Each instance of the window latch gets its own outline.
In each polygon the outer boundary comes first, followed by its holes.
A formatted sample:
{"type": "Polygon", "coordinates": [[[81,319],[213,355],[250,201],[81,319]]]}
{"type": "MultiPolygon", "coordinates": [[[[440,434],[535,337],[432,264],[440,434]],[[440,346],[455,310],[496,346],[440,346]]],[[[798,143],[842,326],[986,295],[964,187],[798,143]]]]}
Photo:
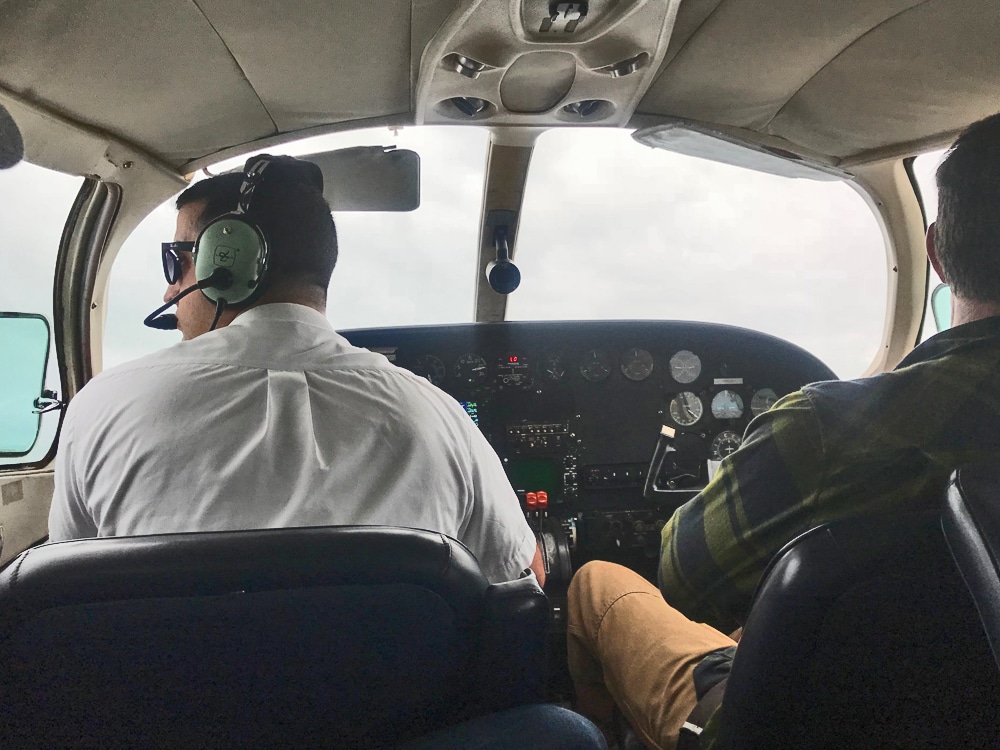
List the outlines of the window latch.
{"type": "Polygon", "coordinates": [[[63,409],[65,405],[58,397],[58,392],[46,389],[42,391],[42,394],[34,400],[33,405],[34,406],[33,413],[38,414],[42,414],[63,409]]]}

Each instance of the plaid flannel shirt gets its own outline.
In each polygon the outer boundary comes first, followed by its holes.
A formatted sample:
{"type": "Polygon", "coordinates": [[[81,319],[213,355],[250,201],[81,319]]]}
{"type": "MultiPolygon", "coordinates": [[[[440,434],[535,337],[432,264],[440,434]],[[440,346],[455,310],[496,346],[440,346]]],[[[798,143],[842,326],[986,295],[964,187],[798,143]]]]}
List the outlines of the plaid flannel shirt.
{"type": "Polygon", "coordinates": [[[718,473],[701,493],[677,510],[662,531],[660,587],[666,601],[689,617],[729,633],[745,621],[755,589],[768,562],[789,540],[825,522],[868,514],[940,506],[950,472],[960,465],[1000,454],[1000,317],[971,322],[938,334],[914,349],[892,372],[856,380],[815,383],[789,395],[749,424],[743,446],[723,462],[718,473]]]}

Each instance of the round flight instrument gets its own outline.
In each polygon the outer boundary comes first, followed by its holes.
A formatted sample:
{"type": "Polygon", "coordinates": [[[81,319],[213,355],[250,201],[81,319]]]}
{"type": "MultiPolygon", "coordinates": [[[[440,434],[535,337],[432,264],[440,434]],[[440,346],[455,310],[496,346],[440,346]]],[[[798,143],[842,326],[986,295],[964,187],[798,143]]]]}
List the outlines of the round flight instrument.
{"type": "Polygon", "coordinates": [[[646,379],[653,372],[654,364],[652,355],[646,350],[637,348],[632,348],[622,356],[620,367],[625,377],[633,381],[641,381],[646,379]]]}
{"type": "Polygon", "coordinates": [[[768,387],[755,392],[752,398],[750,407],[753,416],[758,416],[767,411],[775,404],[778,399],[776,392],[768,387]]]}
{"type": "Polygon", "coordinates": [[[721,461],[739,448],[742,442],[741,436],[737,433],[731,430],[725,430],[717,435],[713,440],[710,447],[710,457],[716,461],[721,461]]]}
{"type": "Polygon", "coordinates": [[[530,367],[528,361],[520,355],[511,354],[500,358],[496,368],[496,382],[502,386],[515,387],[526,387],[531,385],[532,380],[530,367]]]}
{"type": "Polygon", "coordinates": [[[726,389],[717,393],[713,398],[711,404],[711,410],[714,417],[718,419],[732,419],[742,417],[744,410],[744,403],[742,397],[736,392],[732,390],[726,389]]]}
{"type": "Polygon", "coordinates": [[[453,368],[453,374],[454,378],[464,385],[475,386],[481,385],[487,380],[488,374],[488,369],[486,361],[481,357],[473,353],[460,355],[453,368]]]}
{"type": "Polygon", "coordinates": [[[671,376],[678,382],[685,384],[692,383],[698,378],[701,373],[702,365],[700,358],[692,352],[687,350],[682,350],[675,353],[671,358],[669,363],[671,376]]]}
{"type": "Polygon", "coordinates": [[[566,371],[565,361],[561,355],[557,353],[546,353],[540,360],[538,364],[538,371],[543,379],[550,382],[559,382],[565,377],[566,371]]]}
{"type": "Polygon", "coordinates": [[[610,375],[612,364],[610,357],[603,350],[591,349],[581,359],[579,365],[579,370],[582,377],[587,380],[595,383],[603,381],[610,375]]]}
{"type": "Polygon", "coordinates": [[[435,385],[440,385],[444,380],[446,376],[446,369],[444,364],[441,359],[433,355],[422,355],[415,360],[412,370],[417,375],[425,378],[435,385]]]}
{"type": "Polygon", "coordinates": [[[669,413],[674,422],[680,426],[685,427],[691,426],[697,423],[703,415],[703,404],[700,398],[694,392],[686,391],[678,394],[671,401],[669,407],[669,413]]]}

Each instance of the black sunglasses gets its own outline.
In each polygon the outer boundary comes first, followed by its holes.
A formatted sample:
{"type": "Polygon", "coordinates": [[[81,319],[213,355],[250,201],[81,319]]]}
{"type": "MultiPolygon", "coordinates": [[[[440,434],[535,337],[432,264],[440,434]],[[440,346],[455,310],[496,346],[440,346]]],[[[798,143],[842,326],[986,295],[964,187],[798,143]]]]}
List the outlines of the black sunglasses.
{"type": "Polygon", "coordinates": [[[181,265],[179,253],[184,252],[193,252],[195,248],[196,243],[191,241],[177,241],[175,242],[165,242],[161,243],[161,253],[163,270],[166,281],[171,285],[176,283],[179,279],[181,275],[181,265]]]}

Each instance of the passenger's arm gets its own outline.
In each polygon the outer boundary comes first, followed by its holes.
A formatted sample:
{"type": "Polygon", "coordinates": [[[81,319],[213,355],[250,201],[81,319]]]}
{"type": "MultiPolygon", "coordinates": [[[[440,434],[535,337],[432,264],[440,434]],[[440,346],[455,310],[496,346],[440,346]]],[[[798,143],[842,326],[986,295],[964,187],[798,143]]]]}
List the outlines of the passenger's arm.
{"type": "Polygon", "coordinates": [[[782,399],[773,409],[753,421],[743,446],[723,462],[717,475],[700,494],[677,510],[663,529],[660,564],[660,587],[666,601],[694,620],[703,621],[727,633],[742,625],[748,612],[754,590],[771,558],[791,539],[827,520],[814,502],[827,477],[819,423],[807,396],[799,391],[782,399]]]}
{"type": "Polygon", "coordinates": [[[535,575],[536,578],[540,587],[544,587],[546,578],[544,563],[540,543],[536,543],[535,553],[531,563],[530,568],[535,575]]]}

